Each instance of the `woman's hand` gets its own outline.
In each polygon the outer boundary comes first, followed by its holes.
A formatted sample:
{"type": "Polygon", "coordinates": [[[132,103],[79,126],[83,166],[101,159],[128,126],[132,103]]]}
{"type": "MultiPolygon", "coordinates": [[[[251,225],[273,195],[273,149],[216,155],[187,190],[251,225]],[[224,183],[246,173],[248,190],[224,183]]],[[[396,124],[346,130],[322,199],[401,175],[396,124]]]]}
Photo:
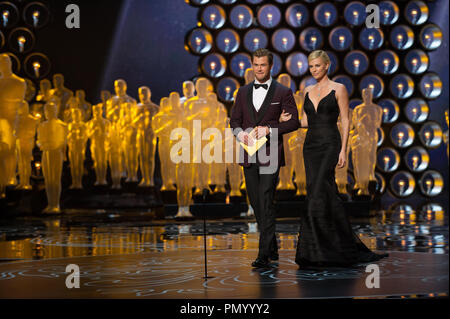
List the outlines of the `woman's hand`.
{"type": "Polygon", "coordinates": [[[280,114],[279,122],[282,123],[280,122],[285,122],[291,119],[292,115],[289,113],[285,113],[285,112],[284,108],[281,115],[280,114]]]}
{"type": "Polygon", "coordinates": [[[341,153],[340,151],[337,167],[339,168],[343,168],[346,164],[346,152],[342,150],[341,149],[341,153]]]}

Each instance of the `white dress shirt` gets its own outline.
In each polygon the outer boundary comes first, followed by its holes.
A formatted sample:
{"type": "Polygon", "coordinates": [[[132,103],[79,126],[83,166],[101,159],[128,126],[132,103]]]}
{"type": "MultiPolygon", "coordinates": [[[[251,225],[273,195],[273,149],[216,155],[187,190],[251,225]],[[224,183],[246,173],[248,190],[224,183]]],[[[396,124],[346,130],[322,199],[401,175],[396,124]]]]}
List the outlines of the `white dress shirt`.
{"type": "MultiPolygon", "coordinates": [[[[257,90],[254,86],[253,89],[253,97],[252,95],[253,100],[253,104],[256,111],[259,111],[263,103],[270,88],[270,86],[272,82],[272,77],[270,77],[266,82],[262,83],[255,79],[255,84],[266,84],[268,85],[267,90],[261,87],[260,86],[257,90]]],[[[269,126],[269,135],[271,135],[272,134],[272,130],[269,126]]]]}
{"type": "Polygon", "coordinates": [[[260,86],[257,90],[254,86],[253,88],[253,104],[257,112],[258,111],[259,111],[270,88],[270,86],[272,82],[272,78],[271,76],[267,82],[261,83],[259,81],[255,79],[255,84],[267,84],[268,86],[267,90],[261,87],[260,86]]]}

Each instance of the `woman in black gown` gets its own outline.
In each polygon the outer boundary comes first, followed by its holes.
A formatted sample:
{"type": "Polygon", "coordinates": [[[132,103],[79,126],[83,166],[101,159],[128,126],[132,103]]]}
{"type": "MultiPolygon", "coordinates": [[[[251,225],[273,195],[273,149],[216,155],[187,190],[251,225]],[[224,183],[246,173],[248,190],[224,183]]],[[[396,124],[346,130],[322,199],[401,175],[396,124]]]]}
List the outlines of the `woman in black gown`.
{"type": "Polygon", "coordinates": [[[348,102],[348,94],[344,85],[330,80],[327,75],[330,62],[328,55],[323,50],[318,50],[311,53],[308,58],[310,72],[316,80],[317,84],[307,87],[304,91],[303,115],[301,119],[302,127],[308,127],[307,135],[304,144],[303,152],[307,186],[307,211],[300,219],[300,226],[296,257],[295,261],[302,268],[318,266],[350,266],[360,263],[377,261],[388,254],[376,254],[366,247],[352,230],[348,216],[338,195],[337,186],[335,182],[335,167],[341,168],[345,166],[347,143],[349,131],[348,102]],[[336,124],[340,113],[342,137],[336,124]]]}

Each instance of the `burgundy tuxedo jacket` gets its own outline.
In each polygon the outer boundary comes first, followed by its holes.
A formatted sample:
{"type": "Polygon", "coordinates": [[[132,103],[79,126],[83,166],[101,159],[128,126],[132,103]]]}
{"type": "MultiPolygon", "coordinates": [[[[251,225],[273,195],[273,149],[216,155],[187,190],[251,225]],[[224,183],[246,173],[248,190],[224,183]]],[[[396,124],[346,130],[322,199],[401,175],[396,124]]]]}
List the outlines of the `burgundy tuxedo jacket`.
{"type": "Polygon", "coordinates": [[[257,112],[253,105],[253,96],[254,82],[249,83],[238,90],[231,112],[230,125],[236,137],[243,130],[251,129],[257,126],[269,126],[272,130],[273,137],[267,135],[268,140],[264,146],[263,146],[249,160],[249,156],[245,150],[241,147],[241,152],[245,152],[243,162],[239,164],[247,168],[252,163],[262,166],[273,165],[272,161],[277,160],[278,167],[285,166],[285,160],[283,144],[283,134],[289,133],[298,129],[300,125],[297,107],[291,89],[284,86],[273,79],[261,108],[257,112]],[[270,144],[275,134],[273,134],[276,128],[278,133],[277,144],[277,150],[274,154],[270,154],[270,144]],[[279,123],[279,118],[283,110],[292,115],[291,119],[285,122],[279,123]],[[258,155],[259,152],[265,152],[269,159],[267,162],[260,162],[258,155]],[[274,156],[278,156],[275,160],[274,156]]]}

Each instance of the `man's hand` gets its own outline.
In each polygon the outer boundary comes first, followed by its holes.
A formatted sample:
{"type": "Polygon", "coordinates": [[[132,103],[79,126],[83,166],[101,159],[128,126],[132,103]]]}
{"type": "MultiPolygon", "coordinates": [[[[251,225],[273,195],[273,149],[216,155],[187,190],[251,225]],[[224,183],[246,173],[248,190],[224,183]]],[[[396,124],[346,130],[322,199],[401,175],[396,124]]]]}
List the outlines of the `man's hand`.
{"type": "Polygon", "coordinates": [[[258,139],[259,139],[269,134],[269,127],[265,126],[256,126],[252,132],[253,133],[254,133],[255,138],[258,139]]]}
{"type": "Polygon", "coordinates": [[[239,141],[243,142],[245,145],[252,146],[254,143],[254,137],[250,134],[244,131],[241,131],[238,135],[237,137],[239,141]]]}

